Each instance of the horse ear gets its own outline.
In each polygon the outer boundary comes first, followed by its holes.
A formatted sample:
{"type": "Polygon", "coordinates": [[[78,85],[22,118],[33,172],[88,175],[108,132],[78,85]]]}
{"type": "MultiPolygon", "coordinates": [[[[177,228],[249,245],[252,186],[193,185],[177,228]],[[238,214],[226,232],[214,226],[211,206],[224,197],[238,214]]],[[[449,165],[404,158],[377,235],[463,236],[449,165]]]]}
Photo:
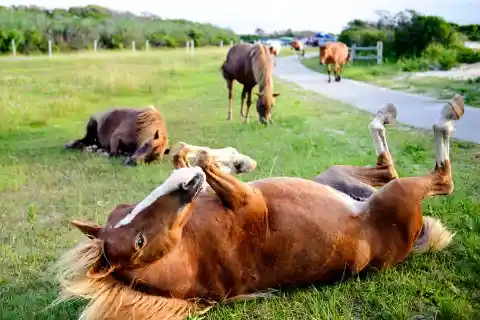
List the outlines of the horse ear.
{"type": "Polygon", "coordinates": [[[71,224],[78,228],[81,232],[88,236],[90,236],[94,238],[98,238],[99,237],[99,233],[102,228],[99,225],[91,223],[82,222],[77,220],[73,220],[72,222],[71,220],[71,224]]]}
{"type": "Polygon", "coordinates": [[[154,137],[154,141],[155,140],[159,138],[159,131],[158,129],[155,133],[154,137]]]}
{"type": "Polygon", "coordinates": [[[280,93],[273,93],[273,97],[276,97],[280,95],[280,93]]]}

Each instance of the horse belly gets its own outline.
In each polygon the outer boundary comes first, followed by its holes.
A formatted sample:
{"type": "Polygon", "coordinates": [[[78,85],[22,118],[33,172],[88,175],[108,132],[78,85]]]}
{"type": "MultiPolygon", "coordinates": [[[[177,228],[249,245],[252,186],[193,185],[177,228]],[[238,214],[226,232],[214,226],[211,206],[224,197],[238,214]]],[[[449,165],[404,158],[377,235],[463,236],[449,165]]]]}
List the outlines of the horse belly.
{"type": "Polygon", "coordinates": [[[336,281],[348,269],[357,272],[368,263],[369,255],[369,246],[359,237],[360,223],[357,217],[361,208],[360,203],[358,208],[353,207],[358,203],[352,199],[353,203],[338,194],[339,192],[329,187],[320,185],[312,181],[288,179],[292,181],[283,181],[272,188],[261,188],[262,192],[267,199],[267,205],[269,209],[269,236],[265,243],[260,259],[264,265],[262,280],[263,286],[301,284],[336,281]]]}

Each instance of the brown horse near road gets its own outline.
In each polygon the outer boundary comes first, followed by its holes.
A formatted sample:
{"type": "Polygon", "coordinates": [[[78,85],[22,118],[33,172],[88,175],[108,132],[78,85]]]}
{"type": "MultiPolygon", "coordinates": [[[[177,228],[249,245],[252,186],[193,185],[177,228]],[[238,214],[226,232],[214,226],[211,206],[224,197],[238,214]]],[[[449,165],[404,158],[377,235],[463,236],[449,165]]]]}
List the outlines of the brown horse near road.
{"type": "Polygon", "coordinates": [[[349,49],[344,43],[340,42],[330,42],[320,46],[320,64],[322,65],[327,64],[328,76],[328,82],[331,83],[331,64],[334,64],[334,71],[335,81],[338,82],[341,80],[341,72],[343,71],[344,65],[348,62],[350,58],[349,49]]]}
{"type": "Polygon", "coordinates": [[[266,125],[273,122],[271,118],[271,112],[275,103],[275,99],[280,93],[273,93],[273,81],[274,59],[265,45],[261,44],[240,43],[235,45],[229,49],[226,59],[221,68],[223,77],[227,83],[229,103],[228,115],[227,120],[232,120],[233,86],[235,80],[242,84],[243,88],[241,98],[241,116],[244,117],[244,123],[247,123],[251,104],[252,103],[251,94],[254,87],[258,84],[259,88],[258,98],[256,107],[260,122],[266,125]],[[244,113],[244,101],[247,96],[247,106],[246,113],[244,113]]]}
{"type": "Polygon", "coordinates": [[[80,139],[71,141],[63,146],[67,149],[85,149],[88,151],[98,149],[105,152],[111,156],[127,156],[125,164],[130,165],[135,165],[139,162],[149,163],[163,158],[163,154],[168,154],[168,140],[165,122],[159,111],[152,106],[140,109],[128,108],[116,108],[103,112],[97,113],[90,117],[86,127],[86,133],[84,137],[80,139]]]}
{"type": "Polygon", "coordinates": [[[290,44],[291,48],[297,52],[301,53],[301,56],[304,57],[305,55],[305,51],[303,43],[297,40],[293,40],[290,44]]]}
{"type": "Polygon", "coordinates": [[[436,218],[422,216],[421,202],[428,197],[451,194],[454,188],[449,155],[450,138],[455,123],[464,114],[463,97],[455,96],[442,110],[439,122],[433,126],[436,152],[434,171],[422,176],[399,178],[385,139],[385,125],[395,121],[396,108],[392,104],[380,110],[369,125],[376,151],[376,165],[367,167],[334,166],[312,181],[299,178],[268,178],[245,183],[219,169],[214,158],[205,149],[197,154],[196,167],[181,166],[139,204],[119,204],[111,213],[105,226],[75,221],[71,223],[90,238],[65,255],[61,264],[60,279],[67,298],[84,297],[91,300],[82,314],[84,319],[183,319],[190,313],[202,312],[219,302],[265,296],[272,287],[331,282],[367,269],[381,270],[400,263],[413,253],[441,250],[448,246],[453,237],[436,218]]]}

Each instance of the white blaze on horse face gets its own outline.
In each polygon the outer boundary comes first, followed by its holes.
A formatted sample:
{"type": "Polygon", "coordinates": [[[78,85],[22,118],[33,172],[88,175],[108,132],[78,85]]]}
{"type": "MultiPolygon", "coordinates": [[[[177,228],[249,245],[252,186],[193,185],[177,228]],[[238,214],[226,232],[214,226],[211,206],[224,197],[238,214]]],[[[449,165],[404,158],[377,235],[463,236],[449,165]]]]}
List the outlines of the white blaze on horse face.
{"type": "MultiPolygon", "coordinates": [[[[143,200],[139,203],[137,205],[133,210],[114,226],[114,228],[129,224],[139,213],[150,206],[159,198],[165,195],[170,193],[179,187],[180,184],[186,184],[192,180],[199,173],[203,175],[205,180],[205,175],[200,167],[188,167],[186,168],[181,168],[173,171],[163,184],[159,186],[154,190],[143,200]]],[[[205,188],[206,182],[203,186],[204,190],[205,188]]]]}

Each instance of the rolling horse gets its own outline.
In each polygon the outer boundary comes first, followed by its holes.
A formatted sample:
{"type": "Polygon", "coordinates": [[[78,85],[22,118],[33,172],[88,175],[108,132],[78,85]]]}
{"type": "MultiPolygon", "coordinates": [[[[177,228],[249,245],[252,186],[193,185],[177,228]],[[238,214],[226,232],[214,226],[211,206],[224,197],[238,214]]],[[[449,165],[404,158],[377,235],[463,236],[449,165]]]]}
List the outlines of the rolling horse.
{"type": "MultiPolygon", "coordinates": [[[[199,150],[193,167],[182,165],[181,161],[175,162],[176,170],[143,200],[135,204],[120,204],[113,210],[104,226],[77,221],[71,223],[88,237],[86,241],[65,254],[59,265],[63,299],[85,297],[90,301],[81,315],[83,319],[183,319],[190,313],[203,313],[217,303],[266,296],[270,289],[282,286],[332,282],[370,268],[378,270],[393,267],[413,253],[441,250],[448,246],[453,236],[437,218],[422,216],[421,202],[428,197],[451,194],[454,188],[449,153],[449,144],[455,121],[460,119],[464,112],[463,97],[455,96],[442,109],[440,119],[433,127],[436,152],[434,169],[425,175],[412,177],[398,177],[385,137],[385,125],[395,122],[397,108],[389,104],[378,112],[369,125],[376,152],[376,165],[367,167],[335,165],[312,180],[289,177],[267,178],[245,183],[219,169],[214,157],[206,150],[199,150]]],[[[181,148],[173,156],[181,158],[181,148]]]]}
{"type": "Polygon", "coordinates": [[[125,164],[133,166],[140,162],[150,163],[154,161],[163,159],[163,155],[169,153],[167,132],[165,122],[160,112],[152,106],[140,109],[130,108],[114,108],[103,112],[99,112],[91,116],[86,126],[86,133],[84,137],[80,139],[74,140],[64,145],[65,149],[84,149],[88,151],[98,149],[103,151],[112,156],[126,156],[125,164]]]}
{"type": "Polygon", "coordinates": [[[259,116],[259,121],[266,126],[269,123],[273,123],[271,116],[271,111],[275,103],[275,98],[280,94],[273,91],[273,81],[274,57],[269,53],[269,49],[263,44],[257,44],[241,43],[233,46],[229,49],[226,59],[221,67],[222,74],[227,84],[229,102],[229,106],[227,120],[232,120],[233,86],[235,80],[242,84],[243,88],[241,96],[241,109],[240,114],[244,119],[244,123],[247,123],[251,104],[252,104],[251,94],[254,87],[258,84],[260,90],[257,94],[258,98],[256,105],[257,112],[259,116]],[[245,114],[244,107],[245,98],[247,98],[247,106],[245,114]]]}

